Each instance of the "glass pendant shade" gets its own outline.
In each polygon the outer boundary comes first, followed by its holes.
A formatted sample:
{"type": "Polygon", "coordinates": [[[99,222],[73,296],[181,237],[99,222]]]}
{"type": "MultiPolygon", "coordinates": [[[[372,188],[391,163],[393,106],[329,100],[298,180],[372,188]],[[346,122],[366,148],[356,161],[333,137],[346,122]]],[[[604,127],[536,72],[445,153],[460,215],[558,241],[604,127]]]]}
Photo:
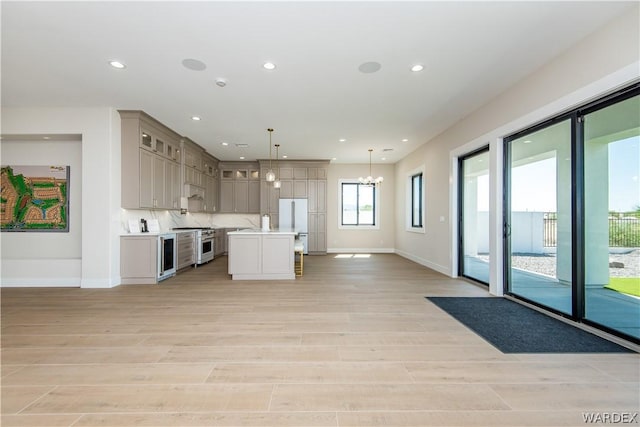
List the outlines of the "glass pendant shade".
{"type": "MultiPolygon", "coordinates": [[[[274,188],[280,188],[281,186],[281,182],[279,179],[279,177],[274,174],[273,175],[273,182],[274,188]]],[[[279,174],[278,160],[279,158],[279,144],[275,144],[276,152],[276,160],[275,158],[276,164],[276,169],[278,172],[278,176],[279,174]]]]}
{"type": "Polygon", "coordinates": [[[273,130],[272,128],[268,128],[269,136],[269,169],[265,176],[265,178],[267,182],[271,182],[275,181],[275,174],[272,169],[271,167],[272,143],[272,134],[273,130]]]}

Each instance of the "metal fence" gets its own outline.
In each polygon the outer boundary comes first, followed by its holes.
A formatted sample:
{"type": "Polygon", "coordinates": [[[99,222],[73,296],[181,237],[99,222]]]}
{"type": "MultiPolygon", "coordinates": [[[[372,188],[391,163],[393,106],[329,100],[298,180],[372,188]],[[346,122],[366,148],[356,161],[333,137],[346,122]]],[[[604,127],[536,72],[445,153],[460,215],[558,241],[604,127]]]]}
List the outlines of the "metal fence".
{"type": "MultiPolygon", "coordinates": [[[[610,217],[608,221],[609,223],[609,247],[640,247],[640,218],[626,217],[610,217]]],[[[554,212],[546,212],[543,217],[543,247],[557,247],[557,214],[554,212]]]]}
{"type": "Polygon", "coordinates": [[[546,212],[543,217],[543,247],[557,247],[557,214],[554,212],[546,212]]]}

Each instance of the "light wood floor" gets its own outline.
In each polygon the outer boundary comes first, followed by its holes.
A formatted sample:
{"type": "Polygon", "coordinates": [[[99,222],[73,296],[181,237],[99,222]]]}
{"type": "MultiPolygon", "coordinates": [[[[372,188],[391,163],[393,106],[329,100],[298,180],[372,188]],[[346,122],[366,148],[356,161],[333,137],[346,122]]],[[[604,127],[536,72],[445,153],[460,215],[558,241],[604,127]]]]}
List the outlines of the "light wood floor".
{"type": "Polygon", "coordinates": [[[231,282],[226,274],[226,257],[182,274],[159,285],[123,286],[106,290],[64,289],[2,289],[2,426],[506,426],[584,426],[583,413],[638,412],[640,403],[638,354],[566,355],[504,355],[426,300],[425,296],[489,296],[484,288],[448,278],[395,255],[374,255],[367,259],[337,259],[332,255],[305,258],[305,277],[289,282],[231,282]]]}

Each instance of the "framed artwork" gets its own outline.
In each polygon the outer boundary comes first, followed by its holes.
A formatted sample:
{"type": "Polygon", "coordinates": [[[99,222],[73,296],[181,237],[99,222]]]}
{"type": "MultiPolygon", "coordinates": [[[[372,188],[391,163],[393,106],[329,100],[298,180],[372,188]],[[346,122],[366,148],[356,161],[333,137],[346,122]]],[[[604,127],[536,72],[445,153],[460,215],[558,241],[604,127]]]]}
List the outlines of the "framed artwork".
{"type": "Polygon", "coordinates": [[[0,201],[0,223],[2,232],[69,232],[69,186],[70,166],[30,166],[1,166],[0,201]]]}

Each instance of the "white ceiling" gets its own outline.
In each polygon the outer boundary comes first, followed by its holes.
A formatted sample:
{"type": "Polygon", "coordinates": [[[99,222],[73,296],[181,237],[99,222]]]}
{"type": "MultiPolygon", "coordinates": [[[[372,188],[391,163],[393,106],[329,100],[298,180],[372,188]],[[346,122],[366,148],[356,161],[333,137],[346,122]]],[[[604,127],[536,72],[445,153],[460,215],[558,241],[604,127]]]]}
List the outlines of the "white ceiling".
{"type": "Polygon", "coordinates": [[[342,163],[367,163],[369,147],[374,149],[373,162],[394,163],[621,13],[635,6],[635,2],[299,2],[1,2],[2,68],[2,105],[6,107],[86,107],[101,106],[143,110],[180,134],[187,136],[221,160],[268,158],[268,127],[274,128],[273,142],[281,144],[280,153],[296,159],[335,159],[342,163]],[[357,67],[371,60],[383,65],[377,73],[362,74],[357,67]],[[207,67],[202,72],[184,68],[183,59],[201,60],[207,67]],[[127,69],[117,71],[107,64],[114,58],[126,63],[127,69]],[[426,67],[421,73],[412,73],[409,68],[418,62],[426,67]],[[266,60],[278,65],[273,72],[261,68],[266,60]],[[216,78],[225,78],[228,83],[223,89],[215,85],[216,78]],[[203,118],[199,123],[191,120],[193,114],[203,118]],[[234,144],[249,144],[249,148],[239,149],[234,144]]]}

